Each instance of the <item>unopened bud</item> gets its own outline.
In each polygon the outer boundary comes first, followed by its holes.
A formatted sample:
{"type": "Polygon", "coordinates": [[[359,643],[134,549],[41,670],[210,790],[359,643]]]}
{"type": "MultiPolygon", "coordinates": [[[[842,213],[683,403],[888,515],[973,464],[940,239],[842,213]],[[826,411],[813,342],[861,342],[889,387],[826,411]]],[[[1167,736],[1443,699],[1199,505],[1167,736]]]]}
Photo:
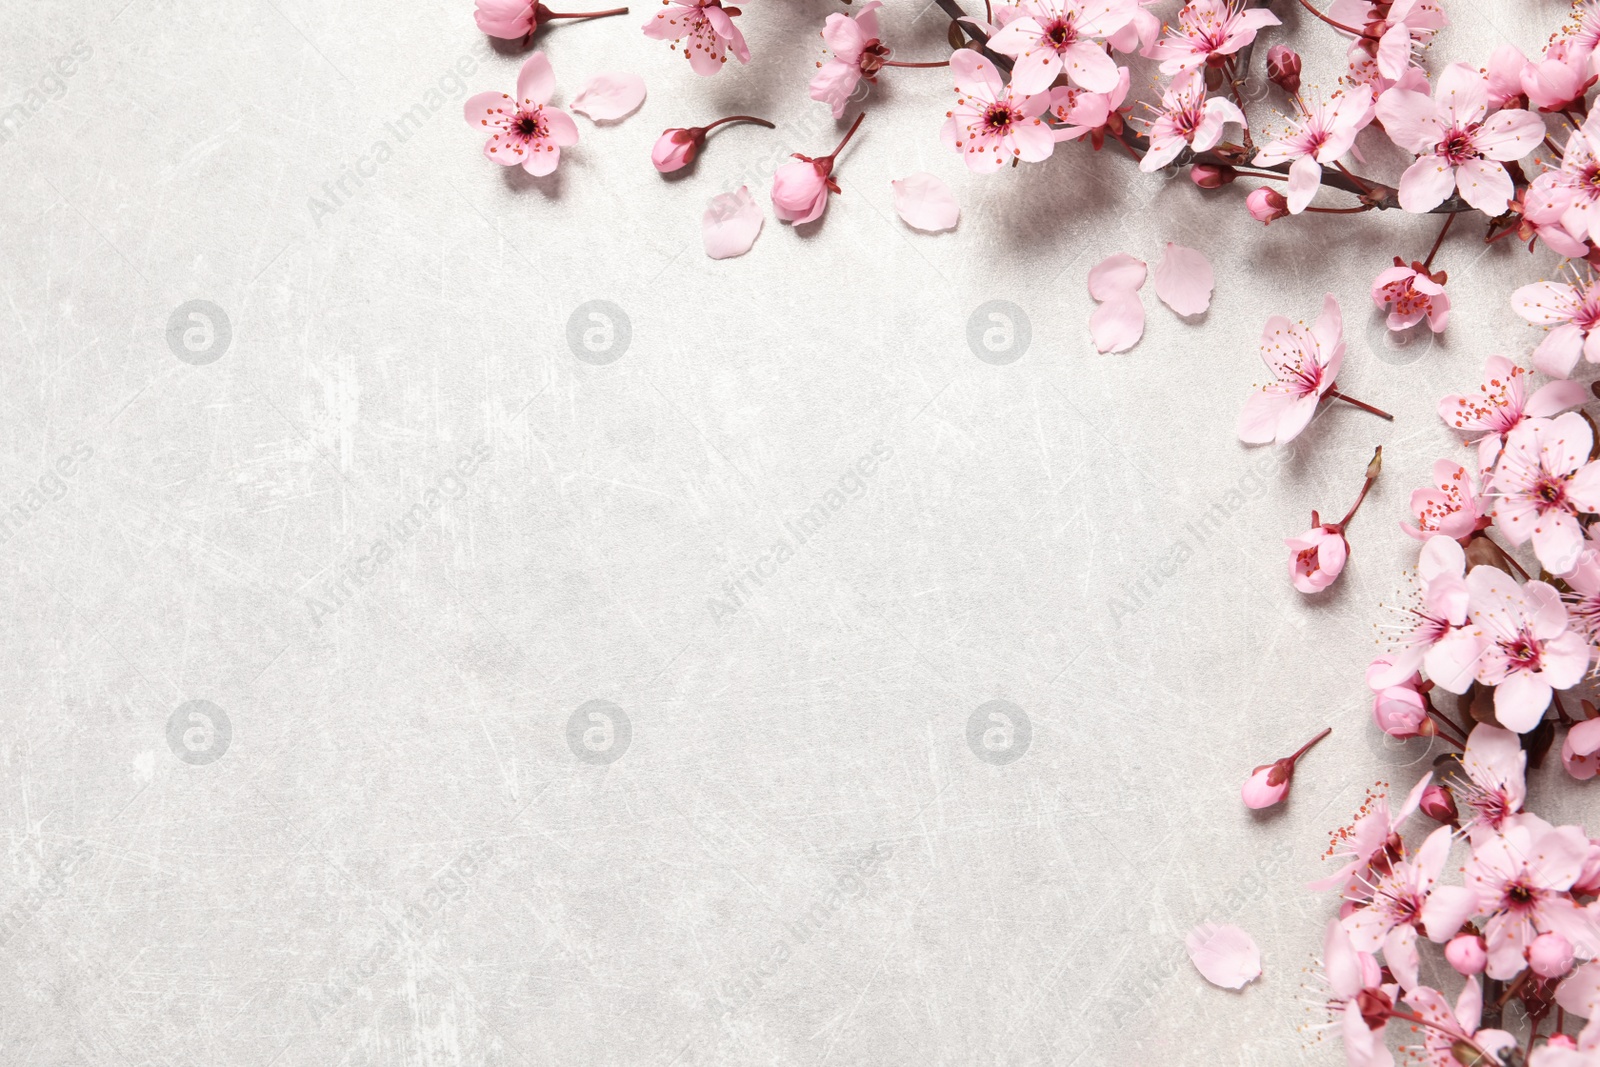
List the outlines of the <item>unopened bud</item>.
{"type": "Polygon", "coordinates": [[[1382,466],[1382,450],[1381,446],[1377,446],[1373,457],[1369,462],[1366,472],[1366,478],[1370,480],[1375,479],[1379,476],[1382,466]]]}
{"type": "Polygon", "coordinates": [[[1539,976],[1551,979],[1562,977],[1572,968],[1575,959],[1573,947],[1569,940],[1559,933],[1548,931],[1537,936],[1530,945],[1528,951],[1529,967],[1539,976]]]}
{"type": "Polygon", "coordinates": [[[1452,938],[1445,947],[1445,958],[1457,972],[1465,976],[1472,976],[1480,974],[1485,970],[1487,963],[1486,941],[1479,934],[1465,933],[1452,938]]]}
{"type": "Polygon", "coordinates": [[[1216,189],[1233,182],[1237,176],[1237,172],[1234,168],[1224,165],[1197,164],[1191,167],[1189,175],[1194,184],[1203,189],[1216,189]]]}
{"type": "Polygon", "coordinates": [[[1389,995],[1381,989],[1371,988],[1363,988],[1356,997],[1353,1005],[1359,1012],[1371,1030],[1381,1030],[1393,1013],[1393,1002],[1389,995]]]}
{"type": "Polygon", "coordinates": [[[1289,214],[1288,204],[1285,198],[1275,190],[1263,187],[1253,190],[1246,198],[1247,209],[1253,218],[1264,224],[1268,224],[1289,214]]]}
{"type": "Polygon", "coordinates": [[[1442,824],[1454,825],[1458,822],[1459,814],[1451,792],[1447,786],[1435,783],[1427,787],[1419,803],[1420,810],[1427,816],[1442,824]]]}
{"type": "Polygon", "coordinates": [[[1292,96],[1297,94],[1300,87],[1300,77],[1302,66],[1301,58],[1294,50],[1282,45],[1275,45],[1268,50],[1267,59],[1268,79],[1292,96]]]}

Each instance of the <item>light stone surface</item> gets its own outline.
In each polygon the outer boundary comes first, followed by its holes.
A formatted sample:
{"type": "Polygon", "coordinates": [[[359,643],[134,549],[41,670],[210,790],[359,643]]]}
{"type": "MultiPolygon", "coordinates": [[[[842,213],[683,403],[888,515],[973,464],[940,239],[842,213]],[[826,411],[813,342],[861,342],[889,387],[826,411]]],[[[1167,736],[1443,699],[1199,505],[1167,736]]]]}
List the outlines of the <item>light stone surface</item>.
{"type": "MultiPolygon", "coordinates": [[[[0,143],[3,220],[0,505],[26,514],[0,545],[7,625],[0,745],[0,1062],[41,1067],[642,1064],[1339,1064],[1303,985],[1333,901],[1306,893],[1328,837],[1377,780],[1408,784],[1430,755],[1381,743],[1361,678],[1378,622],[1416,552],[1396,526],[1438,455],[1465,455],[1433,413],[1441,394],[1474,385],[1485,355],[1528,353],[1538,336],[1509,315],[1510,289],[1554,268],[1465,220],[1440,255],[1457,305],[1447,334],[1393,348],[1366,291],[1393,254],[1424,255],[1437,222],[1397,215],[1252,223],[1241,195],[1139,173],[1121,153],[1065,145],[1049,163],[971,177],[936,136],[951,97],[944,71],[887,70],[822,223],[796,231],[771,219],[747,257],[713,263],[700,250],[699,217],[711,196],[747,183],[760,201],[784,152],[826,153],[842,128],[804,95],[829,3],[750,0],[742,21],[759,62],[705,80],[637,28],[651,11],[542,33],[564,103],[601,70],[638,71],[652,94],[633,118],[582,132],[551,180],[493,167],[459,114],[462,93],[512,88],[523,53],[477,34],[468,1],[39,0],[0,9],[0,109],[34,99],[0,143]],[[1313,317],[1327,291],[1344,302],[1349,349],[1341,386],[1398,414],[1392,426],[1348,407],[1327,410],[1292,451],[1245,450],[1233,436],[1267,314],[1313,317]],[[1148,331],[1130,354],[1096,356],[1088,339],[1088,266],[1121,250],[1155,265],[1167,240],[1205,250],[1218,272],[1210,313],[1185,323],[1144,290],[1148,331]],[[1281,538],[1349,505],[1375,444],[1388,465],[1352,532],[1354,561],[1333,591],[1310,599],[1290,589],[1281,538]],[[1183,932],[1208,919],[1244,926],[1263,948],[1264,976],[1239,994],[1207,987],[1182,956],[1183,932]],[[658,132],[734,112],[769,115],[781,128],[719,131],[695,170],[664,181],[646,161],[658,132]],[[948,181],[964,211],[955,233],[921,236],[894,216],[889,182],[919,169],[948,181]],[[1286,753],[1325,724],[1336,732],[1305,762],[1286,810],[1252,816],[1236,794],[1250,767],[1286,753]],[[787,525],[819,506],[813,531],[797,548],[787,525]],[[403,142],[390,124],[422,105],[403,142]]],[[[1498,42],[1537,48],[1567,10],[1553,0],[1458,3],[1432,57],[1483,61],[1498,42]]],[[[939,55],[946,25],[936,8],[890,0],[884,30],[905,59],[939,55]]],[[[1313,80],[1333,81],[1339,50],[1308,15],[1279,5],[1313,80]]],[[[1395,177],[1396,155],[1365,139],[1373,172],[1395,177]]],[[[1264,91],[1248,101],[1260,124],[1281,98],[1264,91]]]]}

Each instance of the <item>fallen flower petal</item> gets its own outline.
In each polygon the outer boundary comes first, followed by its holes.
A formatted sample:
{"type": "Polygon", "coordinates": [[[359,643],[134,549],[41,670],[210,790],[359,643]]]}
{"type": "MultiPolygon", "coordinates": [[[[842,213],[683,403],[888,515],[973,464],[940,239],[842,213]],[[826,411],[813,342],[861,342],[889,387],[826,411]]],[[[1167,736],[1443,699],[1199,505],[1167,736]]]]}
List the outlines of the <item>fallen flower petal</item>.
{"type": "Polygon", "coordinates": [[[712,199],[704,214],[702,224],[704,248],[711,259],[732,258],[743,254],[751,248],[763,225],[763,215],[746,186],[741,186],[736,192],[720,194],[712,199]]]}
{"type": "Polygon", "coordinates": [[[1191,961],[1206,980],[1222,988],[1239,989],[1261,974],[1260,952],[1250,935],[1236,926],[1206,923],[1196,927],[1186,936],[1185,943],[1191,961]]]}
{"type": "Polygon", "coordinates": [[[1107,301],[1119,296],[1137,292],[1144,284],[1147,274],[1147,268],[1145,263],[1125,253],[1119,253],[1106,258],[1091,269],[1088,275],[1088,287],[1091,297],[1098,301],[1107,301]]]}
{"type": "Polygon", "coordinates": [[[591,79],[570,103],[569,108],[595,121],[611,121],[623,118],[635,111],[644,101],[646,89],[643,79],[632,73],[602,73],[591,79]]]}
{"type": "Polygon", "coordinates": [[[1142,337],[1145,321],[1145,311],[1137,292],[1129,292],[1114,297],[1099,305],[1091,316],[1090,331],[1098,352],[1123,352],[1132,347],[1142,337]]]}
{"type": "Polygon", "coordinates": [[[926,172],[916,172],[902,179],[891,181],[895,209],[902,219],[912,228],[926,232],[939,232],[954,229],[959,218],[959,207],[949,187],[938,178],[926,172]]]}
{"type": "Polygon", "coordinates": [[[1188,316],[1201,314],[1208,309],[1214,285],[1214,272],[1207,258],[1198,251],[1169,242],[1154,274],[1154,284],[1157,296],[1178,314],[1188,316]]]}

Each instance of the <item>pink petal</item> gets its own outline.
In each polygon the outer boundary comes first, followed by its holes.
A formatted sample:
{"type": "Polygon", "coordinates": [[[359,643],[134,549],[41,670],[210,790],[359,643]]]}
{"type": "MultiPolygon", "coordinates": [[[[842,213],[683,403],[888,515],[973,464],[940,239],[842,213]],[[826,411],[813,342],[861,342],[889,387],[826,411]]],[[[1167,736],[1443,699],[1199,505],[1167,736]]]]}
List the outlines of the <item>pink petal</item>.
{"type": "Polygon", "coordinates": [[[959,217],[959,207],[949,187],[938,178],[926,172],[916,172],[903,179],[891,181],[895,210],[910,227],[927,232],[940,232],[955,228],[959,217]]]}
{"type": "Polygon", "coordinates": [[[1455,171],[1441,157],[1425,154],[1409,166],[1402,175],[1399,188],[1399,200],[1404,211],[1415,213],[1426,213],[1443,202],[1456,187],[1455,171]]]}
{"type": "Polygon", "coordinates": [[[1091,269],[1088,276],[1088,287],[1091,297],[1098,301],[1107,301],[1119,296],[1137,292],[1143,286],[1147,273],[1146,264],[1125,253],[1118,253],[1107,258],[1091,269]]]}
{"type": "Polygon", "coordinates": [[[709,258],[722,259],[742,255],[751,248],[763,225],[763,215],[746,186],[741,186],[737,192],[721,194],[713,198],[704,214],[702,224],[704,247],[709,258]]]}
{"type": "Polygon", "coordinates": [[[1247,933],[1236,926],[1206,923],[1195,927],[1187,936],[1185,942],[1190,959],[1205,979],[1222,988],[1239,989],[1260,975],[1261,965],[1259,949],[1247,933]]]}
{"type": "Polygon", "coordinates": [[[589,81],[571,102],[569,108],[595,121],[608,121],[620,119],[632,113],[642,104],[646,93],[645,83],[638,75],[621,72],[609,72],[597,75],[589,81]]]}
{"type": "Polygon", "coordinates": [[[548,102],[554,92],[555,82],[552,66],[543,51],[535,51],[523,65],[519,73],[516,96],[519,103],[530,100],[534,105],[542,105],[548,102]]]}
{"type": "Polygon", "coordinates": [[[1158,297],[1178,314],[1188,316],[1201,314],[1208,309],[1214,285],[1214,275],[1211,265],[1204,255],[1192,249],[1168,242],[1154,275],[1154,286],[1158,297]]]}
{"type": "Polygon", "coordinates": [[[1097,307],[1090,319],[1090,331],[1098,352],[1120,352],[1132,347],[1142,337],[1145,321],[1145,312],[1136,291],[1116,295],[1097,307]]]}

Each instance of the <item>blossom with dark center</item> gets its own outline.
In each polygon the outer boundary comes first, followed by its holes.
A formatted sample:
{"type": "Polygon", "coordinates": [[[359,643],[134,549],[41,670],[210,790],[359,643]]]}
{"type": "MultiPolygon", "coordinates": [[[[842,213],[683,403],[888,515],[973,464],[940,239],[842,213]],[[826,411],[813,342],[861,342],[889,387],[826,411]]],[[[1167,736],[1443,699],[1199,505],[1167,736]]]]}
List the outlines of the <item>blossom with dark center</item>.
{"type": "Polygon", "coordinates": [[[1569,689],[1581,680],[1590,662],[1589,646],[1581,634],[1569,628],[1568,616],[1558,591],[1546,582],[1532,581],[1520,586],[1507,574],[1495,567],[1477,566],[1467,575],[1472,622],[1487,640],[1478,665],[1478,682],[1494,688],[1495,718],[1507,729],[1523,734],[1535,728],[1542,719],[1555,690],[1569,689]]]}
{"type": "Polygon", "coordinates": [[[1108,93],[1116,87],[1120,70],[1100,42],[1129,24],[1138,9],[1134,0],[1025,0],[1018,9],[1022,12],[988,42],[992,50],[1015,57],[1011,84],[1021,93],[1047,92],[1058,75],[1065,73],[1074,84],[1093,92],[1108,93]]]}
{"type": "Polygon", "coordinates": [[[1576,515],[1600,511],[1600,464],[1588,461],[1594,435],[1582,413],[1570,412],[1553,419],[1526,419],[1509,433],[1489,491],[1497,497],[1494,509],[1495,523],[1515,546],[1531,541],[1541,564],[1553,575],[1572,571],[1584,544],[1584,531],[1576,515]]]}
{"type": "Polygon", "coordinates": [[[518,79],[516,97],[494,92],[477,94],[465,101],[464,112],[468,124],[492,131],[484,149],[486,157],[504,166],[521,165],[530,175],[541,176],[552,173],[559,163],[561,148],[577,143],[578,130],[571,117],[561,110],[547,106],[555,87],[553,71],[545,54],[540,51],[532,54],[522,67],[518,79]]]}
{"type": "Polygon", "coordinates": [[[950,63],[958,99],[940,132],[945,145],[961,153],[969,169],[984,174],[998,170],[1009,161],[1038,162],[1052,155],[1056,139],[1041,117],[1051,103],[1049,93],[1025,94],[1006,84],[992,62],[973,51],[961,48],[951,56],[950,63]]]}

